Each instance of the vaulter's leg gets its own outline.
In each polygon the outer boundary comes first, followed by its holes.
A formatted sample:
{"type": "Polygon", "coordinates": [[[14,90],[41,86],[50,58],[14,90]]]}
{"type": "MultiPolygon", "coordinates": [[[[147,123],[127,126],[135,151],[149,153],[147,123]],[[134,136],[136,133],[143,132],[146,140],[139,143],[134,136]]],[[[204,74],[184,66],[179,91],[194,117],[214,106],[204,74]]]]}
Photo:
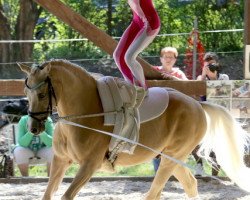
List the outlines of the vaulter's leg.
{"type": "Polygon", "coordinates": [[[161,161],[150,189],[146,195],[145,198],[145,200],[159,200],[162,191],[165,186],[166,183],[172,174],[177,164],[171,161],[164,158],[161,158],[161,161]]]}
{"type": "Polygon", "coordinates": [[[173,174],[182,185],[185,191],[185,192],[189,198],[198,198],[197,180],[196,179],[188,168],[179,165],[174,169],[173,174]]]}
{"type": "Polygon", "coordinates": [[[65,159],[59,158],[55,154],[50,167],[50,175],[48,185],[46,189],[45,193],[42,199],[43,200],[51,200],[54,193],[55,192],[56,192],[60,183],[61,183],[65,173],[68,168],[72,163],[72,161],[68,159],[65,159]]]}

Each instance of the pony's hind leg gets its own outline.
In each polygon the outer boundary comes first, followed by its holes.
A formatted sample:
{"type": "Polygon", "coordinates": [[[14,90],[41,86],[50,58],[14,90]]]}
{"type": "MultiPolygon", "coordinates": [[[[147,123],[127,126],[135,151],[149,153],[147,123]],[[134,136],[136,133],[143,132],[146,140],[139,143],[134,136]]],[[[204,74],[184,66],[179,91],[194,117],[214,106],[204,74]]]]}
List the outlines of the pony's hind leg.
{"type": "Polygon", "coordinates": [[[158,169],[156,173],[155,177],[153,181],[150,189],[146,195],[145,198],[145,200],[159,200],[163,189],[164,188],[166,183],[172,174],[177,164],[169,160],[162,158],[158,169]]]}
{"type": "Polygon", "coordinates": [[[51,165],[50,175],[48,185],[45,192],[43,197],[42,200],[51,200],[54,193],[55,192],[56,192],[60,183],[61,183],[65,173],[69,166],[71,165],[72,161],[67,159],[64,159],[57,157],[55,154],[51,165]]]}
{"type": "Polygon", "coordinates": [[[182,185],[185,192],[189,198],[198,198],[197,180],[196,179],[188,168],[179,165],[174,169],[173,174],[182,185]]]}

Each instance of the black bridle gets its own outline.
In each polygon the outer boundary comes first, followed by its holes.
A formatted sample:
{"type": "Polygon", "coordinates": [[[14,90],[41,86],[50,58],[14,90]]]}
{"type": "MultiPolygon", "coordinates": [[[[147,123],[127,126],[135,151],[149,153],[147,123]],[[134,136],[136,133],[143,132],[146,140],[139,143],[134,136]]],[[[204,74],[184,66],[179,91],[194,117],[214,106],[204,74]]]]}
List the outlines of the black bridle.
{"type": "Polygon", "coordinates": [[[28,111],[28,115],[32,118],[40,122],[45,121],[46,121],[47,117],[43,119],[40,119],[36,117],[39,116],[47,114],[50,114],[51,116],[53,108],[52,103],[52,97],[54,98],[56,102],[58,102],[57,101],[53,86],[52,85],[51,80],[48,76],[45,80],[36,85],[32,87],[30,87],[27,83],[28,79],[27,77],[25,81],[25,85],[29,90],[33,91],[39,88],[43,85],[47,83],[48,87],[48,91],[49,101],[48,106],[46,111],[37,112],[33,112],[29,110],[28,111]]]}

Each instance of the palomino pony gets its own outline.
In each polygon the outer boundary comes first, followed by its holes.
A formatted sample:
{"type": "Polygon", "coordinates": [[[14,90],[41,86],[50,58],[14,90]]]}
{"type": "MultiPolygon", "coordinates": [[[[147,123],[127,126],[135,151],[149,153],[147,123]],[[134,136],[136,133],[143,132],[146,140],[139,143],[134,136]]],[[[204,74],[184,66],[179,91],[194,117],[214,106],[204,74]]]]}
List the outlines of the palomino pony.
{"type": "MultiPolygon", "coordinates": [[[[246,142],[244,137],[239,133],[234,120],[226,110],[219,106],[206,103],[201,103],[175,90],[169,90],[169,105],[163,114],[152,120],[141,124],[139,140],[140,143],[181,161],[185,161],[188,156],[197,145],[203,140],[204,142],[201,147],[208,156],[211,149],[216,153],[217,161],[230,178],[242,188],[247,191],[250,191],[250,170],[246,168],[243,159],[246,142]]],[[[103,113],[103,109],[97,88],[97,81],[85,70],[69,62],[61,60],[53,60],[34,68],[30,68],[24,64],[19,64],[20,68],[27,73],[25,92],[29,101],[29,112],[30,118],[28,124],[29,129],[33,134],[37,135],[44,130],[44,121],[51,111],[53,106],[56,106],[59,116],[76,116],[103,113]]],[[[107,160],[106,156],[108,152],[108,148],[111,137],[93,130],[59,122],[56,124],[53,143],[54,154],[48,186],[44,195],[43,200],[51,200],[54,194],[62,180],[67,169],[73,162],[79,163],[80,167],[73,181],[65,193],[62,197],[63,200],[72,200],[84,185],[89,181],[91,177],[107,160]]],[[[166,183],[171,175],[175,176],[182,185],[188,197],[193,198],[198,197],[197,181],[189,169],[168,159],[162,159],[159,168],[149,191],[145,196],[145,200],[159,200],[162,191],[166,183]]],[[[114,166],[120,165],[125,166],[134,165],[152,160],[157,154],[140,146],[137,146],[133,154],[119,153],[114,163],[114,166]]],[[[70,119],[75,123],[103,131],[112,132],[113,127],[103,125],[104,120],[103,116],[96,116],[98,117],[70,119]]]]}

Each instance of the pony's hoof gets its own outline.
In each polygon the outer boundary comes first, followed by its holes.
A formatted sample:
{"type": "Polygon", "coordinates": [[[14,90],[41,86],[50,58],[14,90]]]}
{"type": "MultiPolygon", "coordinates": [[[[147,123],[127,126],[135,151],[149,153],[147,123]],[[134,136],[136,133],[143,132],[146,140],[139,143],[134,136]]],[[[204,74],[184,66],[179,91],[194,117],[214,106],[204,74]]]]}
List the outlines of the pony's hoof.
{"type": "Polygon", "coordinates": [[[115,173],[115,170],[113,165],[106,159],[105,159],[102,164],[101,167],[98,171],[108,172],[113,173],[115,173]]]}

